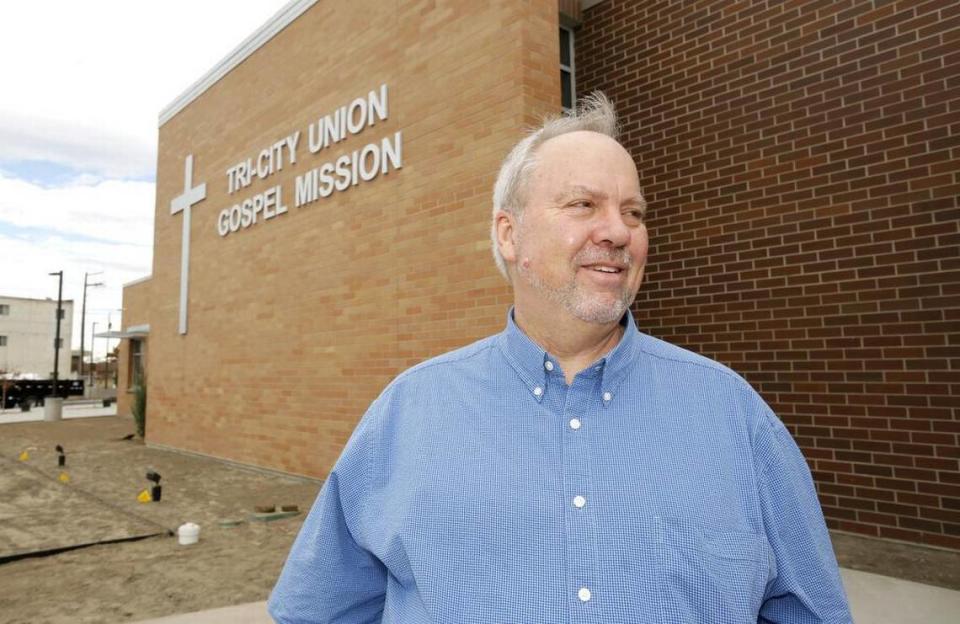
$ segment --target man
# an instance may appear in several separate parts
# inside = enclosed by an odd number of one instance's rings
[[[294,545],[268,606],[278,622],[515,623],[640,623],[851,622],[838,570],[807,466],[789,434],[756,393],[740,378],[720,364],[639,333],[628,310],[642,280],[648,248],[644,201],[633,159],[616,141],[616,117],[607,99],[596,93],[574,115],[551,121],[515,146],[501,168],[494,191],[493,247],[498,266],[513,285],[514,303],[503,333],[421,364],[400,375],[370,407],[329,476]]]

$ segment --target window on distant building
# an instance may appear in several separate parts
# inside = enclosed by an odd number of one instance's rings
[[[65,318],[65,310],[61,308],[58,311],[59,319],[62,320]],[[57,314],[55,314],[56,318]]]
[[[7,336],[3,335],[0,335],[0,347],[7,346]]]
[[[55,339],[55,348],[60,349],[58,348],[63,348],[63,338],[58,338],[60,339]]]
[[[562,26],[559,28],[560,46],[560,65],[561,87],[561,100],[564,111],[571,111],[576,105],[575,86],[574,43],[574,34],[572,29]]]
[[[0,304],[0,316],[10,315],[10,306],[7,304]]]

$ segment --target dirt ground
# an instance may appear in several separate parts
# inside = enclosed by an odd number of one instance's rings
[[[125,622],[263,600],[269,595],[288,551],[320,487],[318,482],[281,476],[248,469],[217,460],[146,447],[138,441],[121,439],[135,429],[129,417],[107,417],[4,425],[0,413],[0,622],[11,624]],[[834,546],[842,566],[960,590],[960,554],[834,533]],[[255,505],[299,505],[301,515],[268,523],[249,520]],[[161,473],[163,490],[161,502],[137,503],[137,492],[152,485],[143,476],[149,468]],[[202,526],[199,544],[183,547],[168,533],[188,520]],[[50,555],[9,560],[15,556],[77,544],[150,535],[144,539],[91,546]],[[68,483],[61,483],[55,444],[66,447]],[[242,521],[236,527],[221,526],[223,520]],[[29,460],[19,461],[22,450],[28,449]]]
[[[0,621],[11,624],[124,622],[262,600],[268,596],[304,517],[319,490],[320,483],[246,469],[225,462],[147,447],[138,441],[121,439],[135,430],[131,419],[119,417],[77,419],[51,423],[43,422],[4,424],[0,413],[0,560],[27,553],[104,540],[155,535],[141,540],[92,546],[45,556],[23,558],[0,563]],[[299,505],[301,515],[269,522],[249,520],[256,505],[292,505]],[[149,468],[161,474],[161,502],[139,503],[136,494],[152,485],[144,476]],[[169,533],[188,520],[201,526],[200,542],[184,547]],[[56,444],[66,448],[67,468],[57,468]],[[223,520],[242,521],[235,527],[220,526]],[[18,460],[23,449],[28,449],[28,461]],[[64,470],[70,482],[58,480]]]

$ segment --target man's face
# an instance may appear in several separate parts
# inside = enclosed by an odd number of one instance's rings
[[[514,263],[514,289],[518,309],[525,305],[525,312],[542,315],[555,313],[557,306],[577,319],[593,323],[611,323],[619,320],[635,297],[642,280],[648,249],[648,236],[642,213],[643,207],[637,172],[631,157],[616,141],[600,133],[576,132],[549,139],[536,151],[537,163],[526,190],[526,205],[519,219],[514,219],[513,248],[506,253]]]

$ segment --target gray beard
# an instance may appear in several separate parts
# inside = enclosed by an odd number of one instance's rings
[[[534,272],[524,267],[522,262],[517,262],[517,274],[529,284],[546,296],[548,300],[560,306],[574,317],[589,323],[604,324],[619,321],[636,296],[625,290],[620,293],[620,298],[612,302],[599,300],[580,290],[575,278],[561,287],[554,287],[547,284]],[[575,265],[591,264],[603,261],[611,261],[625,264],[628,268],[632,264],[630,256],[624,248],[609,252],[596,248],[592,248],[578,253],[574,260]]]

